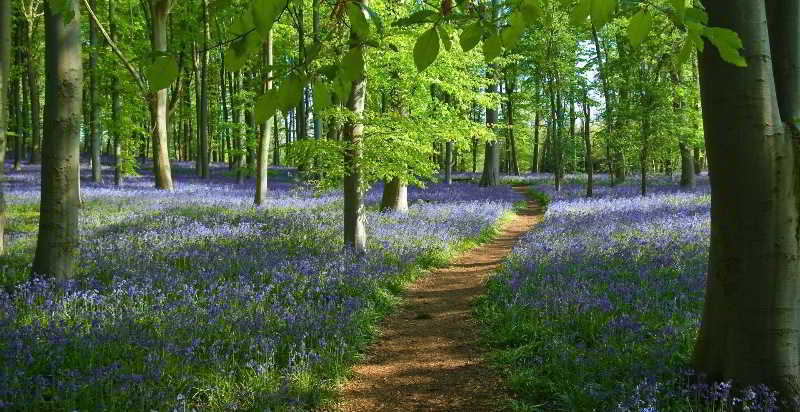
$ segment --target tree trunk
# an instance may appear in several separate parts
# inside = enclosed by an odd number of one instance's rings
[[[703,167],[703,163],[701,157],[701,149],[698,145],[693,148],[694,162],[694,171],[695,175],[700,175],[702,172]]]
[[[89,20],[89,63],[88,68],[90,77],[89,82],[88,100],[89,108],[89,137],[91,148],[92,170],[92,181],[96,183],[102,183],[103,179],[102,174],[101,147],[102,141],[97,129],[98,123],[98,116],[96,96],[97,92],[97,49],[98,45],[97,38],[97,28],[93,20]],[[96,10],[96,0],[89,0],[90,6],[92,10]]]
[[[208,91],[208,23],[207,0],[202,0],[203,34],[203,49],[200,53],[201,62],[200,65],[200,115],[199,119],[200,157],[201,162],[200,175],[201,179],[206,179],[210,178],[210,171],[209,167],[210,157],[209,136],[208,132],[209,124]]]
[[[272,164],[278,166],[281,164],[280,145],[279,121],[277,114],[273,118],[273,132],[274,138],[273,151],[273,155]]]
[[[381,211],[408,212],[407,184],[397,176],[391,180],[385,182],[380,208]]]
[[[352,113],[353,118],[347,121],[344,128],[344,137],[347,144],[344,153],[344,166],[345,170],[344,185],[344,241],[345,247],[353,249],[358,254],[366,253],[365,212],[363,186],[362,166],[364,126],[362,118],[365,106],[367,82],[366,71],[352,82],[352,89],[348,98],[347,107]],[[354,52],[364,56],[365,50],[357,33],[351,29],[350,34],[350,49]],[[367,6],[369,0],[357,0],[357,3]]]
[[[295,116],[296,135],[295,140],[299,141],[307,138],[307,122],[306,113],[305,86],[303,90],[303,95],[296,107]],[[306,53],[305,48],[305,35],[304,16],[302,2],[297,8],[297,14],[298,56],[299,61],[304,61]],[[308,170],[308,159],[297,159],[298,170],[303,171]],[[301,154],[302,152],[297,152]]]
[[[681,170],[680,187],[688,189],[694,189],[696,184],[695,177],[695,165],[694,160],[692,157],[692,150],[690,145],[685,142],[680,142],[679,146],[681,161]]]
[[[710,16],[710,25],[729,28],[737,32],[743,41],[748,68],[739,68],[724,62],[709,42],[700,58],[701,91],[711,185],[711,243],[703,318],[693,358],[693,368],[714,380],[730,379],[741,385],[765,384],[781,392],[781,397],[788,400],[800,393],[800,303],[796,295],[800,287],[800,221],[800,137],[797,122],[800,117],[800,33],[797,29],[800,5],[797,1],[763,2],[740,0],[706,0],[704,4]],[[765,3],[771,7],[768,14]]]
[[[31,164],[37,164],[41,163],[41,114],[38,75],[36,68],[33,41],[33,32],[30,26],[31,22],[27,22],[26,26],[25,41],[26,55],[27,59],[26,64],[27,79],[31,102],[31,133],[32,137],[31,148]]]
[[[150,128],[151,128],[154,157],[155,187],[162,190],[173,191],[173,186],[169,156],[167,134],[168,115],[167,104],[167,88],[149,93],[149,97],[151,120]],[[169,0],[150,0],[151,18],[151,32],[152,51],[167,52],[167,26],[169,6]]]
[[[39,229],[33,267],[33,273],[65,279],[73,277],[79,255],[79,232],[78,221],[80,204],[79,195],[79,155],[82,103],[83,75],[82,71],[79,12],[79,0],[70,0],[69,5],[75,14],[67,24],[63,16],[52,13],[49,3],[45,4],[46,89],[45,120],[43,149]]]
[[[485,145],[485,152],[483,172],[481,177],[480,186],[486,187],[491,186],[495,186],[499,184],[500,177],[499,168],[499,151],[497,141],[487,141]],[[489,128],[493,128],[498,119],[497,110],[494,108],[486,108],[486,123]],[[493,84],[487,87],[487,93],[495,93],[497,89],[497,85]]]
[[[534,130],[533,151],[531,173],[539,173],[540,170],[539,161],[540,131],[540,114],[538,110],[535,111]]]
[[[315,45],[319,46],[321,42],[321,33],[320,0],[313,0],[313,37]],[[322,138],[322,118],[320,117],[320,113],[315,112],[314,113],[314,138],[318,140]]]
[[[266,203],[268,191],[268,184],[269,146],[273,131],[272,128],[274,121],[271,116],[262,123],[262,129],[259,137],[256,184],[256,190],[255,205],[262,205]],[[273,64],[273,35],[271,29],[263,46],[263,63],[265,67],[271,67]],[[264,72],[263,87],[263,92],[266,93],[272,89],[272,70]]]
[[[583,110],[584,118],[583,131],[586,156],[585,157],[585,165],[587,176],[587,180],[586,197],[593,197],[593,161],[591,137],[591,107],[589,103],[588,92],[584,97],[584,103]]]
[[[1,1],[0,4],[0,148],[4,152],[7,133],[8,121],[8,88],[11,69],[10,65],[11,51],[11,10],[12,6],[10,1]],[[4,185],[0,185],[0,255],[5,253],[5,243],[4,239],[5,229],[6,204],[4,193]],[[0,163],[0,177],[2,177],[4,167]]]
[[[27,87],[27,83],[20,72],[19,81],[19,88],[22,92],[22,96],[20,110],[21,126],[20,131],[14,139],[14,163],[13,167],[15,171],[20,171],[22,167],[23,148],[26,135],[30,125],[28,112],[30,94]],[[22,58],[19,62],[22,63]]]

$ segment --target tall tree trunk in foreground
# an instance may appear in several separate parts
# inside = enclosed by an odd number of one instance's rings
[[[26,73],[31,102],[31,133],[32,137],[31,148],[31,164],[37,164],[41,163],[41,135],[42,137],[40,98],[39,89],[38,74],[36,69],[33,40],[33,31],[31,26],[32,22],[28,21],[25,25],[26,31],[25,35],[26,61]]]
[[[168,90],[165,88],[160,90],[151,92],[149,96],[151,119],[150,129],[151,128],[154,157],[155,185],[157,189],[173,191],[173,186],[168,148],[167,131],[168,118],[167,97]],[[151,39],[153,51],[162,52],[167,52],[167,24],[170,5],[170,0],[150,0],[151,18]]]
[[[43,148],[39,231],[32,272],[42,275],[50,275],[62,279],[74,276],[79,254],[79,234],[78,221],[80,204],[79,195],[79,154],[82,102],[83,75],[82,70],[79,14],[79,0],[70,0],[69,4],[75,14],[67,24],[64,17],[53,13],[48,2],[45,6],[46,88],[45,120]]]
[[[540,135],[540,129],[539,125],[540,121],[540,114],[537,109],[535,112],[534,128],[533,151],[532,160],[531,173],[539,173],[539,157]]]
[[[321,27],[320,4],[321,0],[313,0],[312,9],[313,7],[313,36],[314,44],[318,47],[321,43]],[[313,114],[314,116],[314,138],[318,140],[322,138],[322,119],[316,109]]]
[[[269,146],[273,131],[272,128],[274,121],[272,116],[263,122],[258,144],[255,205],[262,205],[266,203],[268,191]],[[265,67],[271,67],[273,64],[273,33],[271,29],[263,46],[263,63]],[[272,70],[264,72],[263,87],[263,92],[265,93],[272,89]]]
[[[731,379],[743,385],[764,383],[780,391],[784,400],[800,394],[800,298],[800,234],[800,134],[797,122],[800,114],[800,1],[706,0],[704,4],[710,16],[710,25],[728,28],[737,32],[743,41],[748,68],[739,68],[724,62],[709,42],[700,58],[700,74],[708,161],[711,181],[711,243],[703,318],[693,358],[693,368],[715,380]]]
[[[365,69],[352,84],[352,89],[348,98],[347,107],[352,113],[353,118],[347,121],[344,127],[344,138],[346,145],[344,153],[344,166],[345,170],[344,185],[344,244],[358,253],[366,253],[365,215],[364,196],[362,184],[362,165],[364,126],[362,118],[365,106],[367,81]],[[366,39],[361,39],[357,33],[351,29],[350,34],[351,51],[365,56],[365,48],[361,43]],[[369,0],[357,0],[357,3],[367,6]]]
[[[407,184],[398,177],[396,177],[391,180],[385,182],[383,194],[380,207],[381,211],[408,212]]]
[[[90,18],[89,25],[89,45],[90,49],[89,58],[89,72],[90,76],[88,97],[89,101],[89,135],[91,151],[92,173],[92,181],[98,183],[102,183],[101,139],[97,129],[98,123],[98,114],[96,97],[97,91],[97,28],[94,22]],[[96,10],[96,0],[89,0],[90,6],[92,10]]]

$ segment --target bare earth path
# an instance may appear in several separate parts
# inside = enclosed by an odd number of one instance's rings
[[[342,389],[343,396],[337,409],[345,411],[502,411],[508,397],[501,380],[487,367],[478,344],[478,325],[470,314],[472,300],[484,293],[486,282],[490,274],[500,266],[518,239],[541,219],[542,212],[534,202],[529,202],[528,207],[504,227],[500,235],[493,241],[469,251],[455,259],[448,267],[436,270],[410,287],[405,295],[406,301],[400,310],[388,318],[382,326],[382,337],[369,350],[366,361],[354,368],[354,376]]]

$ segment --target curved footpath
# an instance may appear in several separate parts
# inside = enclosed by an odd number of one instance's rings
[[[409,287],[405,295],[405,302],[399,310],[385,320],[381,328],[382,334],[378,341],[369,348],[365,362],[355,367],[353,377],[341,389],[342,397],[336,408],[341,411],[377,411],[386,410],[409,411],[498,411],[508,405],[509,395],[499,377],[488,367],[478,344],[479,327],[471,315],[471,302],[484,293],[487,280],[492,272],[499,268],[519,238],[541,220],[544,211],[534,202],[529,200],[528,206],[506,225],[494,241],[475,248],[454,259],[449,266],[435,270]],[[522,191],[528,188],[519,187],[514,190]]]

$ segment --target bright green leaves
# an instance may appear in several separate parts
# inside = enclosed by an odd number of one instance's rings
[[[370,28],[369,23],[360,4],[353,2],[347,3],[347,12],[350,22],[352,30],[362,39],[368,39],[370,32]]]
[[[591,16],[592,22],[597,29],[601,28],[610,21],[617,6],[617,0],[592,0],[591,11]]]
[[[450,33],[447,28],[443,25],[437,25],[436,27],[439,33],[439,36],[444,46],[445,50],[451,51],[452,47],[452,37]]]
[[[167,88],[179,75],[179,67],[173,56],[165,54],[159,54],[150,59],[149,63],[145,69],[145,74],[149,81],[151,91],[156,91]]]
[[[685,0],[670,0],[672,7],[679,18],[682,19],[687,9],[687,1]]]
[[[590,13],[592,4],[592,0],[580,0],[578,4],[573,8],[570,14],[570,23],[577,26],[582,24],[588,17]]]
[[[321,81],[316,81],[313,87],[313,99],[314,109],[315,113],[321,113],[332,105],[332,93],[330,87],[325,83]]]
[[[261,36],[265,36],[271,29],[275,20],[280,14],[283,9],[287,6],[287,0],[251,0],[250,7],[250,14],[252,19],[252,23],[255,29],[258,30]]]
[[[413,13],[407,17],[399,19],[392,24],[392,26],[399,27],[403,27],[431,22],[439,15],[436,11],[428,9],[423,10],[419,11]]]
[[[306,83],[299,75],[293,75],[279,88],[276,94],[277,107],[283,111],[287,112],[296,105],[303,97],[304,88]]]
[[[475,22],[465,27],[461,34],[460,39],[460,46],[464,52],[468,52],[477,46],[481,39],[483,34],[483,28],[480,22]]]
[[[48,4],[51,11],[54,15],[61,15],[65,24],[69,24],[71,22],[75,15],[73,7],[73,4],[71,0],[48,0]]]
[[[419,72],[423,71],[435,61],[438,56],[440,49],[439,35],[435,26],[434,26],[423,33],[418,39],[414,47],[413,54],[414,62]]]
[[[645,10],[641,10],[631,18],[628,28],[628,37],[631,43],[634,47],[638,47],[646,38],[652,29],[653,21],[653,16]]]
[[[363,75],[365,70],[365,65],[363,53],[358,49],[351,49],[344,57],[341,62],[338,76],[342,77],[350,82],[360,79]]]
[[[525,19],[526,24],[531,25],[538,21],[543,14],[542,8],[537,0],[523,0],[519,6],[519,11]]]
[[[257,99],[253,113],[254,119],[257,123],[263,123],[273,116],[277,110],[277,94],[275,88],[267,91],[268,92]]]
[[[743,44],[737,33],[728,29],[717,27],[706,27],[703,34],[718,50],[722,59],[731,64],[741,67],[747,67],[746,61],[739,51],[743,48]]]
[[[598,29],[601,28],[611,20],[616,9],[618,0],[580,0],[578,4],[573,8],[570,14],[570,22],[574,25],[581,25],[591,15],[592,24]]]
[[[502,43],[505,48],[513,48],[520,39],[528,24],[524,15],[520,12],[515,12],[511,14],[510,21],[510,25],[503,30],[501,34]]]
[[[492,61],[498,57],[502,54],[503,47],[502,40],[499,34],[493,34],[486,39],[483,44],[483,52],[487,63]]]

